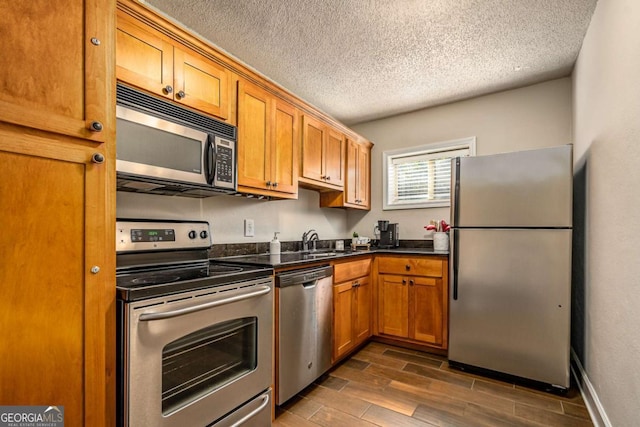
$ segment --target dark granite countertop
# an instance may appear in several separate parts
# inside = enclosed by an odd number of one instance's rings
[[[279,255],[272,255],[268,253],[241,255],[210,258],[214,261],[219,261],[245,264],[267,266],[275,268],[280,268],[296,266],[302,267],[308,264],[328,263],[332,261],[343,260],[350,257],[355,257],[365,255],[383,254],[404,255],[430,255],[448,257],[449,251],[436,251],[431,248],[415,248],[399,247],[390,249],[372,248],[370,250],[354,251],[340,251],[322,250],[307,252],[296,251],[288,252],[283,252]]]

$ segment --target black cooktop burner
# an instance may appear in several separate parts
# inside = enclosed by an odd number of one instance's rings
[[[147,277],[133,278],[130,283],[137,285],[145,285],[174,282],[179,280],[182,278],[179,276],[152,275]]]
[[[209,263],[205,260],[204,262],[185,265],[154,266],[147,264],[139,268],[130,265],[117,271],[116,278],[117,295],[119,299],[127,301],[134,301],[223,285],[265,277],[273,274],[273,269],[262,266],[229,264],[215,262]]]
[[[211,264],[209,268],[209,274],[210,276],[226,274],[231,273],[235,273],[243,271],[245,267],[241,266],[220,265]]]

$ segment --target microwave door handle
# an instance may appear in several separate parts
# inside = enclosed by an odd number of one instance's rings
[[[215,138],[210,135],[207,139],[207,148],[205,157],[206,169],[206,180],[209,185],[214,185],[216,171],[217,155],[217,148],[215,142]]]

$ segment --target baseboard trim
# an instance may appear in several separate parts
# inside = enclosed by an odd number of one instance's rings
[[[612,427],[612,426],[600,401],[595,390],[588,377],[575,351],[571,347],[571,370],[575,379],[589,413],[593,422],[595,427]]]

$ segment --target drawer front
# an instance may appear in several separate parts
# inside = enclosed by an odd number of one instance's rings
[[[371,258],[337,264],[334,267],[334,283],[341,283],[350,280],[369,275],[371,270]]]
[[[389,257],[378,257],[378,269],[379,273],[385,273],[401,275],[415,275],[435,277],[442,277],[443,271],[443,261],[439,259],[423,258]]]

